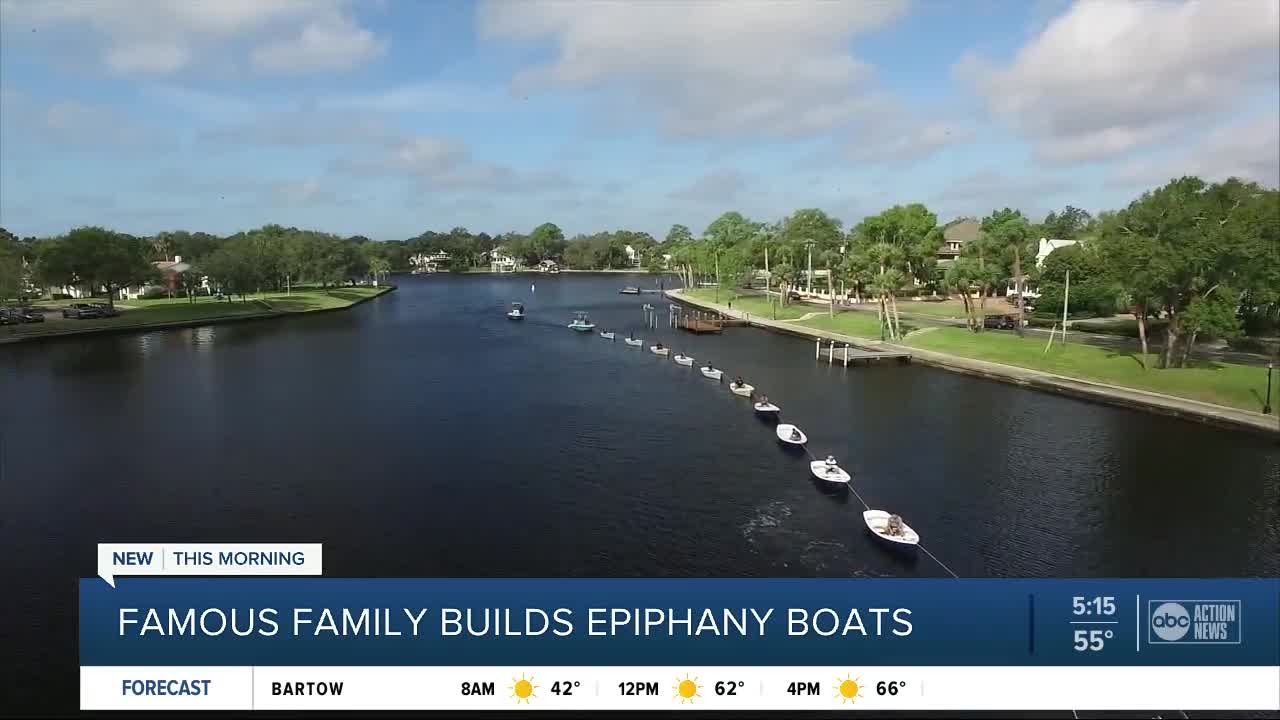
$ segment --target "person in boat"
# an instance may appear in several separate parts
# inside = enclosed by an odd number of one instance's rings
[[[713,365],[709,362],[708,362],[705,369],[709,371],[714,371],[714,369]]]
[[[790,438],[794,441],[800,441],[802,436],[798,430],[799,429],[793,427]]]
[[[656,342],[656,348],[660,350],[664,348],[663,347],[662,343],[658,342],[657,344]]]
[[[742,377],[738,376],[733,383],[737,387],[741,387],[745,384]]]
[[[902,520],[900,516],[895,514],[891,514],[888,519],[886,533],[893,536],[899,536],[903,535],[902,524]]]
[[[832,455],[828,455],[825,460],[826,465],[830,468],[836,467],[837,463],[836,459]]]
[[[760,397],[759,404],[763,405],[767,405],[769,402],[767,396],[768,395],[761,395]]]

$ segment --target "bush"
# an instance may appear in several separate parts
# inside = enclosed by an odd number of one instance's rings
[[[167,297],[168,293],[166,289],[161,287],[152,286],[144,289],[141,297],[144,299],[157,299]]]
[[[1079,321],[1072,324],[1072,329],[1085,332],[1116,335],[1134,338],[1139,338],[1139,333],[1137,319],[1120,321],[1102,322]],[[1148,319],[1147,324],[1147,336],[1149,340],[1158,334],[1162,334],[1167,325],[1167,321],[1160,319]]]
[[[71,299],[71,295],[64,293],[51,293],[51,300],[64,300]]]
[[[1241,352],[1246,352],[1262,354],[1272,354],[1277,352],[1277,348],[1261,339],[1247,336],[1243,336],[1233,339],[1228,339],[1227,344],[1233,350]]]

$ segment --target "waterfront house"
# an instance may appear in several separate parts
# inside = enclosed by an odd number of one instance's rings
[[[1047,257],[1055,250],[1075,245],[1079,241],[1047,238],[1040,238],[1036,258],[1036,267],[1042,267]],[[1031,299],[1039,298],[1039,293],[1034,283],[1026,280],[1024,275],[1024,297]],[[1006,290],[1008,295],[1015,296],[1017,291],[1014,283],[1010,282]]]
[[[545,259],[539,262],[538,267],[538,272],[559,272],[559,265],[553,260]]]
[[[501,273],[514,272],[518,269],[519,265],[518,261],[503,248],[499,247],[494,249],[487,254],[489,258],[491,271]]]
[[[936,254],[939,266],[946,267],[962,254],[964,246],[978,238],[981,228],[979,221],[972,218],[961,218],[951,223],[944,228],[943,235],[943,242]]]
[[[157,293],[166,293],[172,296],[182,284],[180,278],[182,274],[191,270],[192,266],[188,263],[184,262],[181,256],[174,256],[173,260],[157,261],[152,263],[159,275],[159,282],[135,284],[119,288],[118,293],[119,299],[135,299],[146,296],[148,292]],[[206,294],[211,294],[211,287],[208,277],[202,277],[198,288]]]
[[[451,259],[450,255],[446,252],[442,251],[438,251],[433,253],[418,253],[409,257],[409,262],[412,274],[435,273],[444,270],[448,265]]]
[[[639,267],[642,263],[641,253],[632,246],[627,244],[624,249],[627,259],[628,264],[632,267]]]

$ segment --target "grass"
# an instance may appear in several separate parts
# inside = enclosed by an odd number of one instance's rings
[[[0,332],[0,337],[72,334],[94,329],[118,327],[142,327],[182,322],[195,322],[216,318],[247,316],[265,316],[340,308],[384,292],[387,288],[359,286],[325,290],[313,287],[297,288],[291,293],[267,293],[261,296],[250,296],[247,301],[220,301],[210,297],[199,297],[193,304],[185,298],[167,298],[118,301],[116,305],[120,313],[119,317],[81,320],[61,318],[60,309],[67,302],[37,303],[37,307],[47,310],[45,322],[4,327]]]
[[[728,305],[731,300],[734,309],[767,319],[774,319],[773,309],[769,301],[762,295],[742,295],[730,290],[720,289],[717,296],[716,288],[697,288],[695,289],[685,289],[682,294],[695,299]],[[793,320],[811,312],[816,312],[822,308],[798,303],[783,306],[778,304],[776,320]]]
[[[1154,369],[1144,370],[1139,363],[1137,354],[1078,344],[1061,345],[1056,341],[1048,353],[1044,354],[1045,338],[1020,338],[1013,334],[997,333],[976,334],[962,328],[940,328],[904,341],[906,345],[932,351],[1038,370],[1055,374],[1165,394],[1257,412],[1262,409],[1266,390],[1265,370],[1243,365],[1201,362],[1187,368],[1155,370],[1157,355],[1148,355],[1148,363]]]
[[[908,314],[925,315],[937,317],[962,319],[966,317],[963,301],[949,299],[941,301],[918,301],[899,298],[897,302],[899,315]],[[1017,307],[1006,302],[1004,298],[996,297],[987,299],[984,315],[1002,315],[1016,313]],[[975,309],[980,301],[974,299]]]
[[[882,336],[879,319],[874,312],[849,311],[837,313],[833,318],[826,314],[796,323],[806,327],[862,338],[878,339]],[[911,328],[905,321],[901,327],[904,333],[909,332]]]

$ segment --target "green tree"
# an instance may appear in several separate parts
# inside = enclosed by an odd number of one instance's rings
[[[17,238],[4,229],[0,227],[0,304],[10,298],[18,298],[22,290],[24,271],[23,255]]]
[[[680,224],[673,224],[665,237],[665,243],[672,245],[682,243],[692,242],[694,238],[693,235],[687,226]]]
[[[153,279],[156,272],[147,260],[149,249],[147,243],[133,236],[94,226],[76,228],[50,245],[40,259],[41,275],[52,284],[61,285],[86,284],[91,292],[105,290],[109,307],[113,307],[116,290],[120,287]]]
[[[538,226],[529,234],[528,241],[525,251],[525,260],[531,264],[535,264],[544,259],[560,258],[565,248],[565,240],[563,232],[556,224],[548,222]]]
[[[1045,237],[1055,239],[1075,239],[1088,228],[1094,219],[1087,211],[1068,205],[1061,213],[1049,212],[1040,227]]]
[[[983,245],[997,249],[1002,255],[1008,269],[1003,278],[1013,282],[1017,296],[1017,316],[1016,331],[1019,336],[1023,336],[1023,325],[1025,317],[1025,308],[1023,295],[1025,282],[1027,278],[1023,270],[1022,259],[1028,257],[1034,257],[1037,243],[1029,223],[1020,211],[1005,208],[994,212],[983,220],[981,227],[984,240]]]

